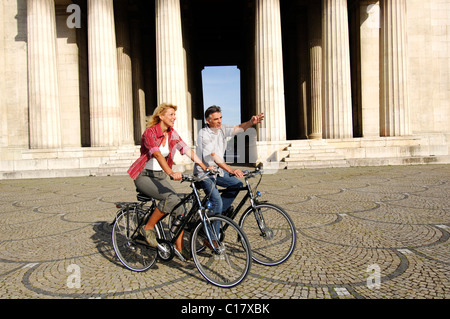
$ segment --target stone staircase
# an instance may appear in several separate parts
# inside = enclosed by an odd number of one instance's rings
[[[259,141],[257,145],[259,154],[258,158],[264,165],[265,169],[302,169],[365,166],[405,165],[422,164],[450,164],[450,134],[444,134],[436,133],[417,136],[388,138],[362,138],[335,140],[303,140],[266,143]],[[19,150],[8,153],[1,153],[0,164],[0,179],[43,178],[86,176],[126,175],[129,167],[140,156],[140,146],[130,146],[93,148],[75,148],[40,150]],[[191,165],[180,161],[178,169],[182,171]]]
[[[65,177],[90,176],[104,176],[127,175],[127,171],[134,161],[140,157],[140,146],[130,146],[87,148],[72,148],[53,150],[24,150],[18,151],[13,159],[0,160],[0,180],[5,179],[46,178]],[[191,167],[191,163],[185,163],[181,161],[178,165],[174,165],[174,169],[182,171]]]
[[[116,153],[111,156],[98,166],[98,168],[94,171],[95,175],[121,175],[126,174],[126,172],[132,164],[135,161],[139,158],[140,154],[140,147],[134,147],[136,148],[124,149],[118,149]]]
[[[52,150],[23,150],[16,152],[14,158],[0,161],[0,179],[41,178],[89,176],[125,175],[130,166],[140,155],[140,146],[133,146],[111,147],[87,148],[72,148]]]
[[[306,169],[311,168],[346,167],[350,166],[343,155],[336,151],[336,149],[325,140],[305,140],[303,141],[292,141],[291,145],[285,149],[285,154],[288,154],[284,159],[285,165],[287,169],[297,169],[301,168]]]
[[[411,165],[418,164],[450,164],[450,136],[447,134],[429,134],[421,136],[397,137],[361,138],[334,140],[308,140],[290,141],[288,146],[283,150],[279,156],[284,165],[279,166],[287,169],[310,168],[327,168],[361,166]]]

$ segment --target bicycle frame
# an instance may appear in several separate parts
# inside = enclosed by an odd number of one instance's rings
[[[213,241],[218,239],[217,234],[214,234],[213,228],[208,227],[208,217],[206,213],[206,209],[204,206],[210,196],[206,196],[202,201],[195,183],[199,180],[190,178],[188,175],[183,175],[182,181],[189,181],[191,184],[192,192],[190,193],[175,206],[171,213],[166,214],[157,224],[163,237],[165,242],[169,244],[173,247],[177,239],[185,228],[188,223],[192,220],[196,213],[199,215],[200,219],[204,226],[205,233],[210,243],[214,250],[216,250],[215,246],[213,245]],[[171,240],[167,240],[166,238],[162,221],[180,206],[184,206],[184,205],[191,200],[194,200],[195,202],[191,209],[187,212],[185,217],[182,221],[177,230],[173,235]],[[189,226],[187,230],[192,230]],[[203,177],[208,174],[210,173],[205,173]]]
[[[193,189],[194,190],[183,199],[181,201],[174,209],[175,211],[179,207],[184,205],[186,203],[191,200],[195,200],[196,202],[192,207],[185,217],[182,221],[173,237],[171,243],[174,244],[176,240],[184,229],[184,228],[190,221],[194,217],[195,213],[198,213],[202,221],[204,221],[206,214],[203,213],[205,210],[200,199],[200,196],[194,182],[190,184]],[[169,215],[171,214],[165,214],[164,218]]]
[[[183,175],[182,181],[189,181],[193,190],[175,206],[171,213],[165,214],[163,218],[157,222],[156,226],[162,238],[162,242],[157,247],[165,252],[168,252],[161,244],[165,242],[166,243],[173,247],[177,239],[181,234],[185,227],[192,219],[195,215],[195,213],[199,214],[200,219],[204,226],[207,237],[213,248],[212,241],[217,239],[217,234],[211,234],[212,229],[209,229],[207,221],[208,217],[204,206],[210,196],[207,196],[202,200],[195,184],[197,180],[189,178],[189,175]],[[117,218],[123,211],[127,211],[132,207],[145,211],[144,216],[135,230],[135,232],[142,226],[146,224],[151,215],[157,206],[155,198],[151,198],[144,195],[138,194],[137,199],[141,202],[116,202],[115,204],[120,210],[111,225],[114,225]],[[179,207],[184,205],[191,200],[195,200],[195,203],[186,215],[179,226],[175,234],[173,234],[172,239],[168,241],[162,221]],[[150,207],[144,209],[145,204],[150,200],[152,203]],[[134,237],[135,233],[130,235],[130,237]],[[210,173],[205,173],[203,177],[207,175]],[[127,225],[130,223],[127,219]]]
[[[256,204],[260,203],[257,198],[260,196],[258,195],[253,194],[253,192],[248,180],[256,173],[262,173],[262,171],[258,170],[255,171],[247,174],[250,174],[246,176],[245,177],[245,184],[247,185],[237,188],[239,187],[234,187],[218,189],[219,193],[225,193],[234,192],[238,191],[239,194],[242,191],[247,191],[247,192],[239,203],[238,205],[231,213],[228,217],[232,219],[234,219],[238,214],[244,205],[246,204],[247,200],[250,200],[250,205],[254,208]],[[258,184],[259,186],[259,181]]]
[[[247,191],[247,192],[239,203],[237,207],[227,216],[234,220],[235,218],[241,210],[248,200],[250,200],[250,206],[252,209],[259,228],[263,236],[266,236],[264,218],[255,208],[256,205],[265,201],[258,201],[259,193],[258,191],[256,195],[253,192],[249,182],[249,179],[253,177],[257,174],[262,174],[262,170],[258,169],[252,172],[246,172],[244,176],[245,180],[245,186],[239,187],[233,187],[218,189],[219,193],[225,193],[238,191],[238,193],[242,191]],[[262,178],[261,176],[255,189],[256,189],[260,182]],[[244,213],[238,223],[241,224]]]

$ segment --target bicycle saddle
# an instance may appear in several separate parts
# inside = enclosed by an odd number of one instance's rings
[[[137,200],[141,202],[147,202],[152,201],[152,197],[151,197],[147,195],[142,193],[138,193],[137,196]]]

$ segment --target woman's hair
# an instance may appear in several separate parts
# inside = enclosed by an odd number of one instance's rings
[[[177,110],[177,106],[170,104],[163,103],[156,107],[151,118],[150,119],[147,123],[146,128],[154,126],[160,122],[161,120],[159,116],[163,114],[169,109],[171,108],[175,110],[176,111]]]

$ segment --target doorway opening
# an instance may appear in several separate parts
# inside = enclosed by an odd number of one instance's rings
[[[226,125],[237,125],[241,124],[241,107],[240,70],[235,66],[216,66],[212,67],[204,67],[202,74],[204,108],[203,113],[210,106],[215,105],[220,107],[223,119],[222,123]],[[237,136],[228,138],[227,148],[225,154],[225,161],[228,163],[244,163],[246,160],[246,147],[239,151],[238,147]]]
[[[213,105],[219,106],[222,109],[223,123],[229,125],[237,125],[241,123],[241,113],[240,70],[235,66],[220,66],[216,67],[205,67],[202,72],[203,98],[204,111],[209,107]]]

